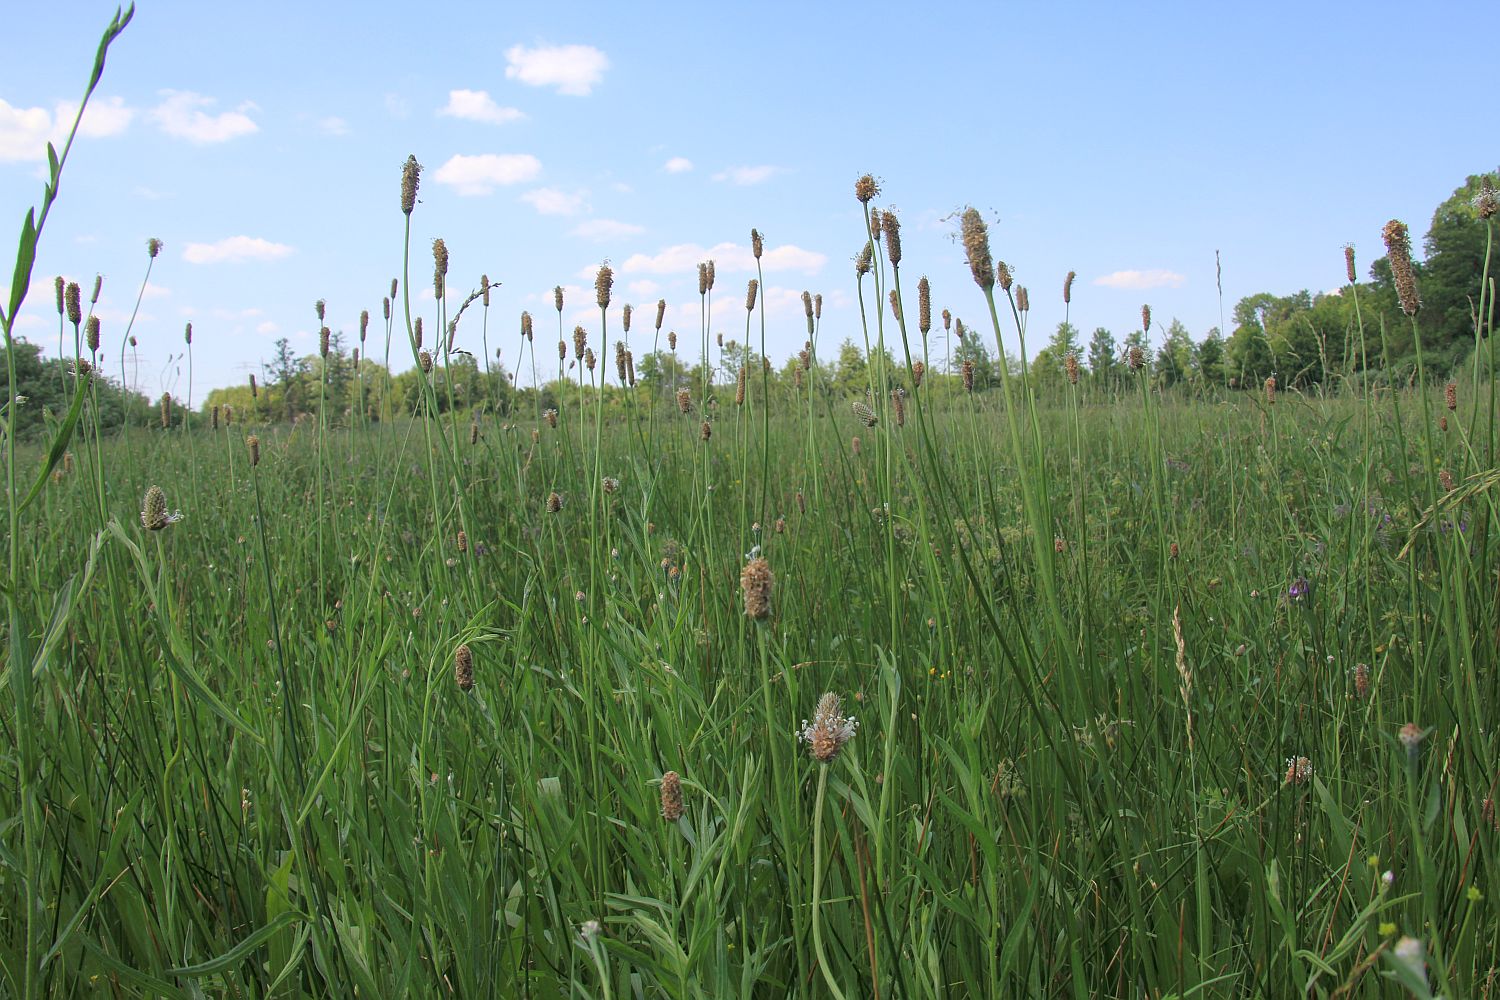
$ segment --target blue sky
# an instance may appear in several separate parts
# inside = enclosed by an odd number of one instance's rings
[[[638,306],[631,346],[646,351],[656,299],[668,299],[668,325],[697,343],[696,262],[717,259],[714,329],[742,337],[750,227],[767,239],[768,351],[779,362],[802,346],[801,290],[825,296],[823,344],[860,336],[851,259],[864,240],[853,180],[871,171],[904,224],[903,283],[930,276],[935,304],[976,325],[984,312],[949,216],[972,203],[991,221],[993,249],[1031,290],[1031,349],[1062,319],[1061,281],[1076,269],[1071,319],[1085,334],[1101,324],[1123,337],[1147,302],[1162,325],[1179,316],[1197,339],[1220,322],[1214,251],[1222,252],[1225,313],[1245,294],[1333,289],[1342,281],[1342,244],[1355,242],[1362,271],[1380,252],[1380,225],[1396,216],[1424,234],[1433,208],[1470,174],[1495,167],[1493,139],[1479,123],[1490,74],[1471,39],[1494,21],[1491,5],[1275,4],[764,4],[733,9],[701,4],[447,4],[434,14],[414,4],[221,4],[144,1],[114,49],[47,229],[19,333],[56,353],[52,275],[105,280],[100,306],[107,371],[113,371],[153,236],[165,241],[137,319],[136,386],[151,395],[186,392],[182,326],[194,323],[194,390],[243,381],[286,335],[301,354],[317,351],[315,299],[327,299],[330,325],[354,339],[361,308],[379,320],[382,297],[401,267],[400,165],[411,152],[427,167],[413,228],[412,303],[434,327],[429,242],[442,236],[450,249],[449,297],[461,299],[486,272],[496,282],[489,344],[516,368],[520,311],[534,313],[544,358],[551,357],[554,284],[568,288],[563,323],[598,329],[591,273],[607,257],[616,269],[615,306]],[[20,4],[7,13],[8,54],[0,66],[0,224],[12,233],[41,191],[42,149],[83,84],[113,3]],[[479,324],[466,316],[457,342],[478,353]]]

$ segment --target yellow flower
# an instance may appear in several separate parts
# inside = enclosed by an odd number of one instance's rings
[[[1389,922],[1384,922],[1379,925],[1378,931],[1381,936],[1386,937],[1394,935],[1397,931],[1397,927],[1395,923]]]

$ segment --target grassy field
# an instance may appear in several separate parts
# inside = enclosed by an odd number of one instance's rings
[[[811,370],[793,397],[771,396],[768,377],[685,386],[677,399],[624,389],[618,407],[582,384],[549,415],[442,411],[448,353],[420,351],[409,309],[396,310],[413,362],[430,369],[416,417],[373,423],[320,411],[294,428],[240,417],[101,435],[86,374],[41,448],[7,447],[6,698],[0,702],[0,971],[8,994],[30,996],[900,997],[1489,996],[1497,978],[1497,552],[1495,383],[1479,378],[1370,394],[1345,386],[1306,395],[1270,385],[1199,400],[1162,393],[1139,362],[1115,392],[1067,387],[1040,403],[1015,375],[991,392],[934,394],[914,372],[926,340],[883,308],[902,280],[887,220],[858,277],[873,358],[867,394],[842,399]],[[974,337],[1011,337],[1025,318],[973,212],[963,242],[993,320]],[[618,337],[600,315],[588,342],[607,360]],[[418,177],[407,171],[401,209],[413,212]],[[708,316],[687,360],[710,354]]]

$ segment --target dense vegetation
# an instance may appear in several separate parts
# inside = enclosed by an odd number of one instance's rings
[[[1377,385],[1343,377],[1303,392],[1289,373],[1245,391],[1175,392],[1139,341],[1109,378],[1064,355],[1055,386],[998,346],[1027,314],[976,213],[964,215],[964,248],[990,315],[966,334],[954,375],[929,348],[930,302],[902,279],[898,218],[875,208],[876,183],[860,178],[869,241],[857,275],[867,344],[824,351],[810,298],[807,353],[779,379],[744,342],[725,344],[713,374],[708,301],[695,343],[670,347],[598,391],[628,339],[605,326],[613,276],[598,272],[599,328],[577,330],[571,373],[530,399],[394,311],[394,344],[414,361],[409,386],[328,344],[305,366],[288,355],[266,394],[112,429],[98,357],[64,381],[38,445],[20,447],[18,281],[3,315],[12,401],[5,411],[8,496],[3,784],[13,808],[0,823],[0,975],[14,995],[222,996],[1485,996],[1500,976],[1497,695],[1496,385],[1492,343],[1469,329],[1483,360],[1444,385],[1417,348],[1425,331],[1399,223],[1388,227],[1395,316],[1363,285],[1350,342],[1399,360],[1409,335],[1416,378]],[[400,208],[414,212],[419,169],[408,161]],[[20,243],[23,278],[41,227],[29,219]],[[992,384],[976,373],[993,343]],[[1494,195],[1479,201],[1487,238]]]

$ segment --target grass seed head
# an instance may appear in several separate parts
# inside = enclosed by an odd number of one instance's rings
[[[75,282],[69,282],[66,287],[65,294],[65,303],[68,322],[76,328],[82,323],[81,298],[81,287]]]
[[[211,414],[211,429],[215,430],[219,430],[221,411],[221,406],[217,404],[212,407]]]
[[[575,360],[581,359],[587,344],[587,331],[580,325],[575,327],[572,336]]]
[[[660,798],[663,818],[670,823],[675,823],[682,817],[684,809],[683,796],[679,774],[674,771],[667,771],[661,779]]]
[[[837,757],[843,748],[854,736],[857,730],[857,723],[854,717],[842,717],[840,699],[835,693],[827,692],[819,698],[812,722],[804,720],[798,736],[805,743],[811,756],[821,764],[829,764]]]
[[[558,410],[554,408],[548,408],[543,415],[550,428],[556,428],[558,423]]]
[[[912,363],[913,387],[920,387],[925,376],[926,366],[923,361],[919,360]]]
[[[746,616],[756,620],[764,620],[771,615],[774,584],[774,575],[766,559],[758,557],[749,561],[742,570],[740,581]]]
[[[462,691],[467,692],[471,691],[474,685],[473,668],[473,660],[471,648],[466,644],[461,644],[455,649],[454,658],[454,671],[455,683]]]
[[[904,324],[902,313],[900,300],[894,287],[889,290],[888,299],[894,320],[896,321],[898,325]]]
[[[629,334],[633,311],[633,306],[628,303],[623,306],[622,313],[622,324],[624,333]]]
[[[873,259],[873,242],[867,240],[855,260],[856,277],[861,278],[871,272]]]
[[[326,358],[330,352],[331,332],[329,328],[325,325],[320,328],[319,337],[319,351],[321,357]]]
[[[160,402],[161,412],[161,424],[163,428],[169,428],[171,423],[172,405],[171,397],[169,392],[163,392]]]
[[[882,213],[882,230],[885,240],[887,251],[887,257],[893,267],[898,267],[901,261],[902,253],[899,218],[891,211],[887,210]]]
[[[159,254],[163,246],[162,240],[153,237],[148,239],[147,244],[148,254],[151,259],[155,259]]]
[[[951,312],[946,308],[942,310],[941,315],[945,332],[950,331],[953,318]]]
[[[420,349],[423,345],[424,338],[423,325],[423,321],[421,317],[416,317],[414,324],[414,341],[416,346]]]
[[[763,253],[763,239],[757,228],[752,228],[751,233],[751,243],[753,256],[757,260],[761,260]]]
[[[491,284],[487,274],[482,274],[480,290],[481,294],[482,305],[487,309],[491,304]]]
[[[102,275],[96,274],[91,297],[91,306],[97,304],[99,299],[102,287]]]
[[[64,278],[60,275],[55,277],[56,307],[59,316],[64,317],[66,308],[65,297],[66,283]]]
[[[545,504],[546,512],[554,514],[560,512],[563,506],[563,500],[560,494],[555,491],[551,491],[546,499]]]
[[[918,285],[919,305],[919,330],[925,337],[931,327],[931,310],[930,283],[928,277],[924,276],[919,279]]]
[[[563,287],[559,285],[554,287],[553,294],[555,308],[557,312],[561,313],[563,309]]]
[[[1421,302],[1411,258],[1408,226],[1398,220],[1392,219],[1383,228],[1382,235],[1387,248],[1392,277],[1403,312],[1408,316],[1415,316],[1421,306]]]
[[[706,263],[698,263],[698,291],[701,297],[707,294],[708,288],[708,275]]]
[[[1077,385],[1080,377],[1080,370],[1079,361],[1076,353],[1070,353],[1065,356],[1064,365],[1066,376],[1070,384]]]
[[[611,298],[613,279],[613,270],[606,259],[599,267],[595,278],[596,303],[601,310],[608,308]]]
[[[143,527],[150,531],[158,531],[163,529],[173,522],[168,512],[166,498],[163,490],[159,486],[151,485],[144,495],[141,516]]]
[[[468,537],[465,530],[460,529],[457,534],[456,539],[456,546],[459,553],[467,553],[468,549]]]
[[[880,191],[879,183],[871,174],[866,174],[858,178],[855,184],[855,193],[857,200],[863,204],[868,204]]]
[[[756,303],[759,287],[759,281],[753,278],[748,281],[746,297],[746,308],[747,312],[754,310]]]
[[[998,283],[1003,291],[1008,292],[1011,290],[1014,278],[1013,273],[1010,267],[1005,261],[1001,260],[996,263],[996,278]]]
[[[962,364],[962,380],[965,390],[970,393],[974,392],[975,370],[974,362],[970,359],[965,359]]]
[[[479,437],[479,424],[477,418],[471,421],[470,434],[469,438],[471,445],[477,444]]]
[[[905,392],[903,388],[898,387],[892,390],[890,394],[891,398],[893,415],[897,426],[903,428],[905,421]]]
[[[1264,382],[1265,397],[1268,405],[1274,405],[1276,401],[1277,387],[1277,381],[1275,376],[1271,375]]]
[[[632,350],[625,351],[626,373],[628,385],[633,388],[636,384],[636,378],[633,354]]]
[[[433,368],[433,357],[429,351],[424,349],[419,352],[419,362],[421,369],[424,374],[430,374]]]
[[[690,390],[686,388],[679,388],[676,394],[676,402],[681,413],[685,414],[691,411],[691,397]]]
[[[1018,310],[1023,313],[1029,312],[1029,292],[1025,286],[1018,286],[1016,294],[1017,306]]]
[[[1063,299],[1065,304],[1071,303],[1071,292],[1072,286],[1076,278],[1076,272],[1071,270],[1067,274],[1063,286]]]
[[[965,209],[961,218],[961,233],[967,259],[974,279],[981,288],[986,289],[992,288],[994,283],[993,264],[990,248],[987,227],[979,211],[971,206]]]
[[[1490,178],[1486,175],[1481,182],[1481,189],[1474,199],[1472,204],[1478,218],[1483,221],[1487,221],[1495,215],[1500,206],[1500,198],[1492,185]]]
[[[369,322],[369,314],[368,310],[362,310],[360,314],[359,325],[359,339],[362,344],[366,341]]]
[[[874,411],[867,403],[862,400],[855,400],[850,404],[855,415],[868,427],[872,427],[876,425],[878,421],[877,415]]]
[[[90,315],[85,324],[87,346],[91,352],[98,353],[100,346],[100,318],[96,315]],[[188,343],[191,343],[191,324],[188,324]]]
[[[705,420],[701,422],[700,433],[700,437],[702,441],[707,442],[712,438],[712,427],[709,421]]]
[[[821,293],[814,294],[814,314],[816,319],[820,320],[823,301]]]
[[[1439,471],[1439,482],[1441,487],[1445,493],[1451,493],[1455,488],[1455,481],[1452,473],[1449,469],[1445,468]]]
[[[663,323],[667,304],[664,298],[658,300],[656,312],[654,328],[658,333]]]
[[[255,375],[253,373],[249,375],[249,384],[252,400],[258,399],[258,387]]]
[[[1357,283],[1357,276],[1355,262],[1355,248],[1353,244],[1346,244],[1344,247],[1344,254],[1347,280],[1351,285]]]
[[[591,374],[595,371],[597,359],[595,353],[591,347],[585,348],[584,355],[584,362],[587,369]]]
[[[422,167],[413,155],[409,155],[403,167],[401,181],[401,207],[403,214],[409,217],[413,212],[418,192]],[[391,296],[394,297],[394,289]]]
[[[736,383],[736,387],[735,402],[737,406],[742,406],[745,400],[748,378],[748,372],[746,367],[742,365],[738,371]]]
[[[1457,400],[1457,384],[1455,380],[1450,380],[1445,384],[1444,394],[1445,406],[1450,411],[1456,410]]]
[[[1141,307],[1142,327],[1143,332],[1149,334],[1151,327],[1151,307],[1147,304]]]
[[[1127,364],[1130,370],[1134,372],[1139,372],[1144,366],[1144,350],[1138,345],[1131,345],[1128,350],[1127,355]]]
[[[673,331],[669,331],[668,338],[669,349],[675,351],[677,347],[677,334]]]
[[[529,311],[523,311],[521,318],[521,332],[523,337],[530,343],[533,339],[533,321]]]

